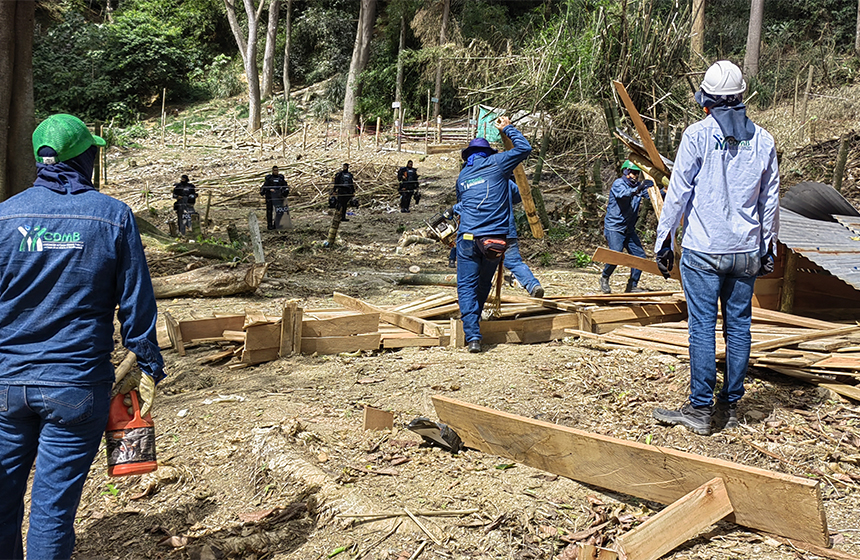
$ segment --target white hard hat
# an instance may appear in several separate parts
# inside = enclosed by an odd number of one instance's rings
[[[740,68],[731,62],[726,60],[722,60],[716,62],[708,69],[700,86],[702,90],[711,95],[734,95],[743,93],[746,89],[746,83],[743,78]]]

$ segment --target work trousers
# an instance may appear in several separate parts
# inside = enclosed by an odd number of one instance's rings
[[[711,254],[683,249],[680,265],[681,274],[688,312],[689,349],[691,377],[690,403],[696,408],[712,405],[716,381],[715,330],[719,303],[723,321],[723,331],[727,352],[724,382],[718,398],[722,402],[735,403],[745,394],[743,385],[748,366],[751,341],[751,309],[754,284],[760,265],[759,251],[734,254]]]
[[[278,229],[282,216],[282,212],[277,212],[277,208],[284,206],[284,198],[266,198],[266,205],[267,229]]]
[[[0,385],[0,488],[4,494],[0,502],[0,558],[23,559],[22,529],[24,510],[24,499],[29,475],[35,461],[35,474],[32,483],[27,551],[27,560],[63,560],[71,557],[75,542],[74,523],[84,484],[93,460],[99,448],[108,418],[111,385],[63,387],[36,385]]]
[[[507,237],[507,249],[504,256],[504,267],[510,271],[518,283],[526,289],[529,293],[540,283],[530,269],[524,262],[520,253],[517,238],[513,238]]]
[[[401,210],[405,211],[409,211],[412,198],[415,192],[414,190],[400,190],[400,206]]]
[[[620,231],[604,229],[604,233],[609,249],[619,252],[625,250],[630,254],[637,257],[647,258],[638,235],[635,230],[626,231]],[[636,286],[641,276],[642,271],[631,267],[630,278],[631,286]],[[617,265],[606,264],[603,270],[602,277],[609,278],[614,272]]]
[[[465,240],[461,235],[457,242],[457,291],[461,318],[466,342],[481,340],[481,336],[479,323],[482,310],[490,291],[494,275],[502,258],[489,259],[480,251],[475,240]]]
[[[346,218],[347,209],[350,201],[353,197],[353,195],[337,195],[337,203],[336,212],[340,212],[340,216],[341,220]]]

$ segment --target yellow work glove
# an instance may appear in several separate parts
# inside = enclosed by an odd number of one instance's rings
[[[145,417],[151,410],[154,402],[156,384],[154,378],[143,373],[138,388],[141,404],[141,417]]]

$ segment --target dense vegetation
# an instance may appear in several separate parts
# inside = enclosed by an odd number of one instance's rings
[[[610,95],[610,79],[624,80],[641,107],[650,107],[650,113],[684,120],[686,92],[698,82],[695,74],[716,58],[743,59],[749,15],[749,0],[708,0],[706,13],[705,60],[695,61],[689,51],[690,4],[673,0],[452,0],[446,45],[438,45],[443,0],[379,0],[369,65],[362,76],[363,88],[357,110],[369,120],[379,116],[389,121],[396,80],[401,15],[407,20],[403,102],[413,118],[424,114],[428,90],[433,90],[438,57],[444,57],[441,114],[456,115],[478,102],[536,110],[551,110],[563,126],[572,129],[592,115]],[[67,0],[59,2],[40,1],[34,49],[35,96],[38,113],[66,111],[95,119],[129,121],[154,107],[165,87],[170,101],[183,102],[243,93],[241,58],[228,25],[223,0]],[[854,80],[859,66],[853,52],[857,5],[855,0],[776,0],[766,3],[760,74],[750,82],[758,104],[771,104],[777,97],[793,94],[795,78],[812,62],[827,85],[836,85]],[[312,113],[320,116],[337,111],[342,99],[354,41],[360,0],[293,0],[289,75],[293,90],[328,79],[328,93],[317,100]],[[277,42],[274,81],[278,95],[285,39],[282,24]],[[266,14],[263,10],[258,55],[262,59]]]

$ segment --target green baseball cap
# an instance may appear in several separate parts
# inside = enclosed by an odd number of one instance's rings
[[[55,114],[43,121],[35,130],[32,137],[35,158],[37,162],[50,164],[69,160],[83,153],[92,145],[106,146],[105,140],[98,136],[91,134],[85,123],[75,116],[64,114]],[[53,162],[44,160],[38,154],[39,149],[46,146],[51,148],[58,153]]]

